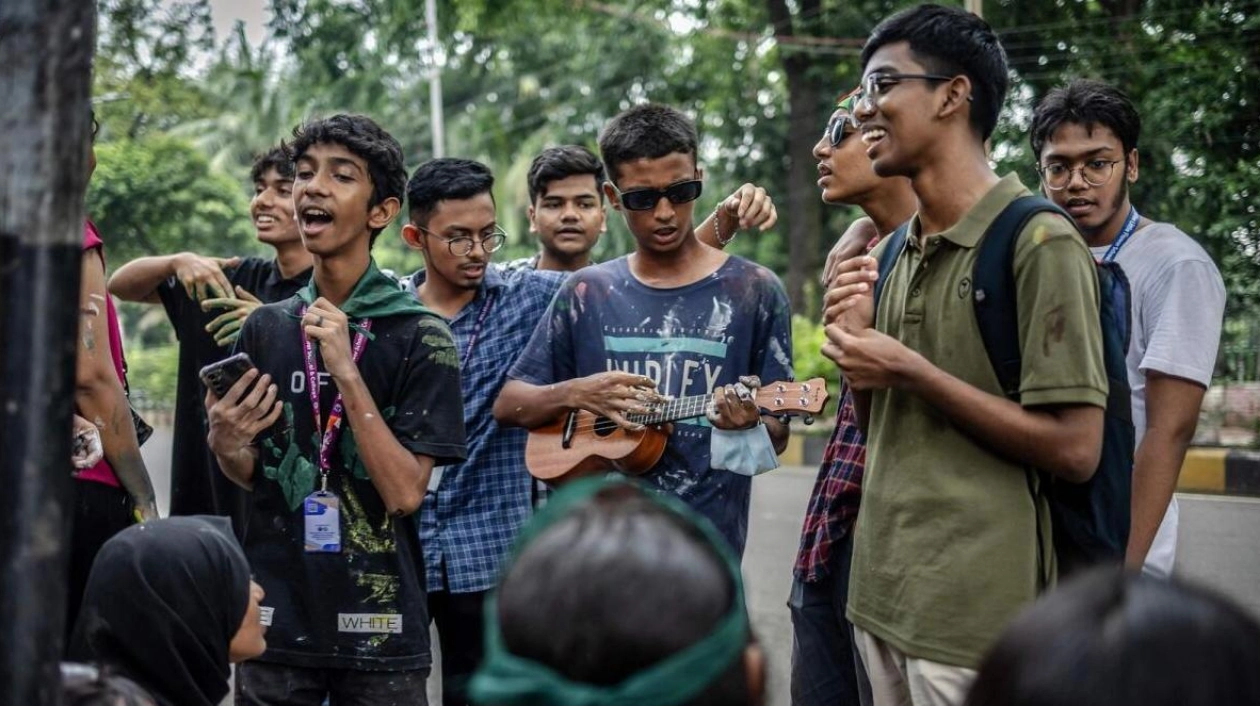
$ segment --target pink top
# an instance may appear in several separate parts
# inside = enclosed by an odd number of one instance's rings
[[[114,304],[111,298],[106,293],[105,302],[107,316],[108,336],[113,363],[120,382],[124,382],[124,367],[122,353],[121,333]],[[79,471],[76,478],[107,484],[116,487],[122,486],[108,461],[103,458],[95,466]],[[85,220],[84,249],[85,257],[99,257],[104,267],[103,242],[93,223]]]

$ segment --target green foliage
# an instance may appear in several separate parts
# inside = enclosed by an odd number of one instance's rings
[[[126,348],[126,354],[128,369],[127,377],[134,404],[138,406],[149,407],[173,406],[178,378],[178,343],[169,343],[159,346],[137,347]]]
[[[821,420],[834,415],[839,395],[839,372],[835,364],[820,352],[826,340],[822,324],[798,314],[792,316],[793,356],[794,373],[797,380],[806,380],[818,377],[826,379],[830,397],[826,408],[822,414],[816,417]]]
[[[908,0],[638,0],[628,3],[552,0],[438,0],[438,45],[426,42],[424,0],[269,0],[273,18],[265,45],[251,48],[239,32],[216,45],[209,25],[208,0],[101,0],[101,30],[95,77],[102,167],[94,183],[92,208],[111,242],[111,263],[135,254],[211,246],[212,252],[244,252],[250,247],[241,185],[252,154],[278,141],[301,119],[344,111],[368,113],[400,139],[411,169],[432,155],[429,74],[441,71],[447,154],[480,159],[494,169],[500,221],[512,238],[498,258],[522,256],[536,249],[525,220],[525,168],[539,149],[567,142],[594,146],[600,127],[619,110],[647,99],[677,105],[697,118],[707,188],[696,209],[697,221],[740,184],[749,180],[767,187],[780,207],[780,224],[773,232],[740,234],[730,249],[773,268],[799,296],[797,313],[811,314],[818,301],[816,267],[857,210],[819,207],[816,189],[801,177],[834,97],[858,83],[860,46],[880,19],[912,3]],[[1033,106],[1050,88],[1078,75],[1116,81],[1138,102],[1145,124],[1135,201],[1147,215],[1174,222],[1203,243],[1222,270],[1230,294],[1226,343],[1246,344],[1242,324],[1260,304],[1260,230],[1255,205],[1260,186],[1260,80],[1260,0],[1113,0],[1036,3],[990,0],[983,8],[1009,54],[1013,83],[992,152],[1000,172],[1018,171],[1030,187],[1036,183],[1025,134]],[[401,243],[396,226],[382,235],[375,254],[382,265],[403,274],[419,267],[422,260]],[[632,241],[620,216],[611,212],[596,258],[609,259],[630,250]],[[143,171],[161,171],[160,159],[198,165],[145,181]],[[135,196],[113,195],[117,177]],[[134,151],[138,167],[115,166]],[[189,140],[177,149],[152,138]]]
[[[97,145],[98,166],[87,196],[88,210],[106,238],[111,265],[120,264],[137,257],[187,251],[226,256],[258,252],[248,214],[248,203],[241,185],[225,175],[212,171],[205,156],[185,141],[157,134],[137,141],[123,140]]]

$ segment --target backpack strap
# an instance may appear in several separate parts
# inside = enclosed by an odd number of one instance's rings
[[[908,235],[909,221],[901,225],[887,238],[888,242],[878,261],[878,279],[875,284],[873,294],[874,304],[877,312],[884,287],[888,277],[905,247]]]
[[[987,354],[1003,391],[1008,398],[1018,401],[1022,366],[1014,269],[1014,257],[1017,240],[1030,218],[1039,213],[1051,211],[1070,219],[1067,214],[1047,199],[1031,195],[1015,199],[996,217],[983,236],[973,271],[973,297],[976,319]]]

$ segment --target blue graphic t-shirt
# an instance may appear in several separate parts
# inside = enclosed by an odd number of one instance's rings
[[[641,283],[630,272],[627,257],[578,271],[563,285],[508,377],[543,386],[616,369],[652,378],[662,394],[675,397],[709,394],[722,385],[736,383],[741,375],[759,375],[763,384],[792,379],[789,305],[783,286],[771,271],[733,255],[711,275],[681,288],[654,288]],[[750,477],[710,468],[710,424],[704,416],[676,422],[660,462],[643,477],[663,490],[676,494],[712,521],[741,556],[745,544],[750,496]]]

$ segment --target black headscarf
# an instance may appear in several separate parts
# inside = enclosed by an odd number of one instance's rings
[[[93,660],[136,681],[162,703],[217,705],[228,692],[230,642],[239,628],[249,605],[250,575],[248,563],[225,517],[194,516],[163,519],[127,528],[105,543],[92,565],[74,641]]]

